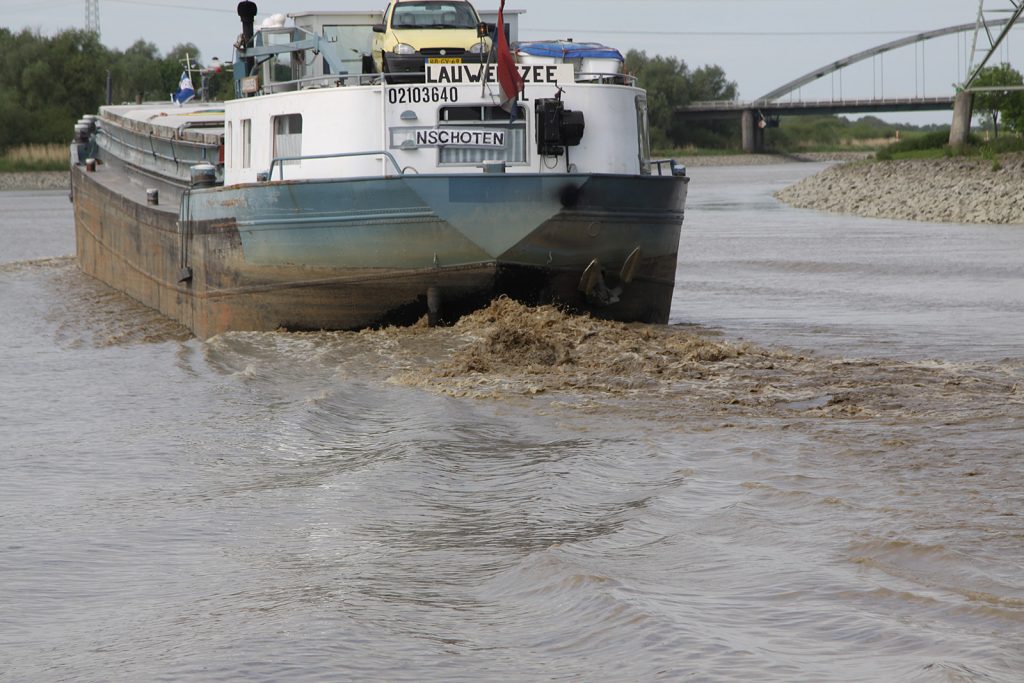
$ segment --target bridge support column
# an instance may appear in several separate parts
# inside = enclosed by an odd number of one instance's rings
[[[742,130],[742,147],[744,152],[749,153],[760,153],[764,151],[764,131],[759,125],[759,117],[755,111],[751,110],[744,110],[742,114],[741,126]]]
[[[967,144],[971,127],[971,123],[973,112],[973,93],[967,92],[958,92],[955,99],[953,118],[950,134],[949,143],[951,147],[958,148]]]

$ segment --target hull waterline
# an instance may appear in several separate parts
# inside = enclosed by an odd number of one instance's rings
[[[687,179],[604,176],[438,176],[274,183],[186,191],[181,217],[176,207],[145,204],[145,192],[114,164],[90,173],[76,166],[73,178],[78,254],[82,270],[175,319],[203,339],[228,330],[349,329],[416,322],[435,305],[437,317],[450,322],[504,294],[531,304],[550,303],[612,319],[666,322],[671,301]],[[600,267],[600,289],[583,292],[579,284],[586,268],[594,262]],[[621,282],[623,266],[633,252],[629,282]]]

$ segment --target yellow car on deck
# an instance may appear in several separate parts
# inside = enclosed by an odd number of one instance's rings
[[[427,63],[480,63],[485,61],[492,45],[487,25],[482,23],[474,7],[466,0],[394,0],[385,11],[383,23],[373,26],[374,35],[372,54],[377,71],[384,74],[419,74],[425,72]]]

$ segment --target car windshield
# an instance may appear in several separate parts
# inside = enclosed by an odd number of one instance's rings
[[[439,29],[443,28],[472,29],[478,25],[478,18],[474,9],[468,2],[447,2],[425,1],[423,2],[407,2],[399,3],[395,8],[392,23],[392,28]]]

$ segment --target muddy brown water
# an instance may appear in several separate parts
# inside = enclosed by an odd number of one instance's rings
[[[482,681],[697,680],[720,681],[1021,681],[1024,658],[1024,229],[871,221],[788,209],[770,195],[820,165],[695,168],[671,326],[609,324],[501,301],[449,328],[311,334],[231,333],[206,342],[77,272],[66,192],[0,192],[0,669],[0,681]]]

